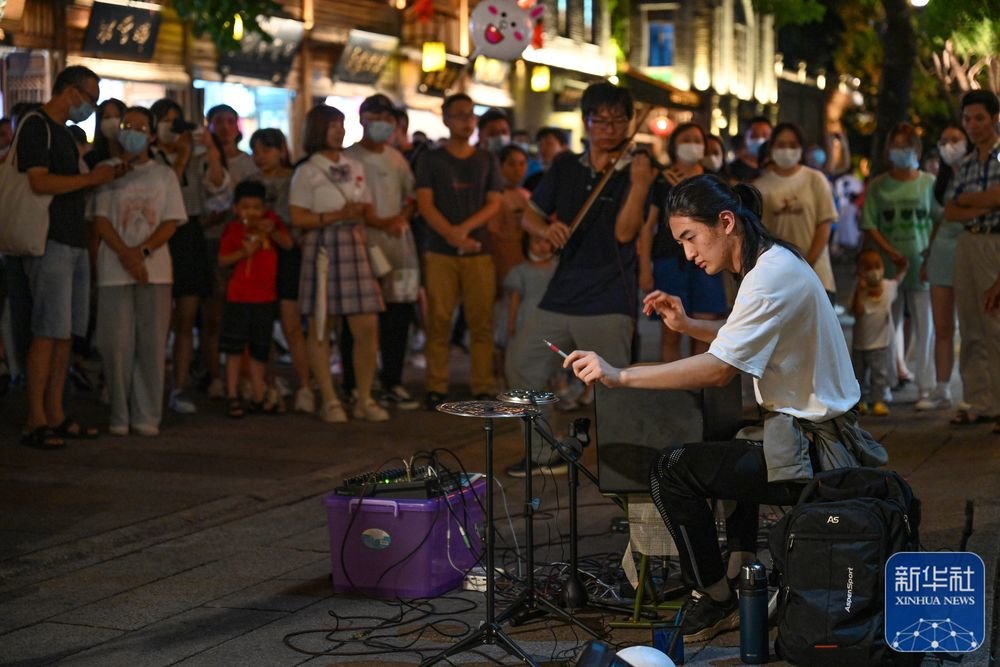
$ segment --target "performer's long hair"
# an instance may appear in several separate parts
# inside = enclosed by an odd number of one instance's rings
[[[668,216],[686,216],[712,228],[720,224],[720,214],[724,211],[732,211],[743,230],[741,271],[740,278],[753,269],[760,254],[776,244],[785,248],[802,258],[798,250],[790,244],[773,236],[761,223],[762,201],[760,192],[751,185],[741,183],[733,186],[714,174],[703,174],[683,181],[671,189],[665,206]]]

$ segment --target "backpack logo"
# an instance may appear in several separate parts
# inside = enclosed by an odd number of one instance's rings
[[[826,522],[828,524],[839,524],[840,518],[839,516],[833,515],[829,515]]]
[[[850,613],[853,601],[853,591],[854,583],[853,568],[848,566],[847,571],[847,584],[845,608],[846,613]],[[835,516],[830,518],[836,518]]]

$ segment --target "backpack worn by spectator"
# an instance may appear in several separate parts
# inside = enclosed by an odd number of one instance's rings
[[[895,472],[870,468],[843,468],[817,474],[801,494],[798,504],[771,529],[769,540],[775,568],[779,573],[778,632],[775,648],[777,655],[795,665],[865,666],[918,664],[921,654],[899,653],[887,647],[884,636],[885,619],[884,574],[886,561],[897,551],[917,551],[920,504],[905,481]]]

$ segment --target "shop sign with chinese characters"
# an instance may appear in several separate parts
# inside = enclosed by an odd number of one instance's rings
[[[342,55],[338,62],[336,70],[336,80],[358,84],[373,85],[377,82],[395,52],[399,41],[397,37],[373,33],[352,29]]]
[[[161,15],[154,5],[139,4],[133,5],[121,5],[96,2],[92,6],[90,18],[84,36],[82,52],[86,54],[95,56],[144,61],[152,60],[161,19]]]
[[[247,34],[240,43],[240,51],[220,54],[219,59],[220,70],[227,75],[239,75],[281,83],[286,79],[302,42],[304,31],[304,23],[296,20],[276,17],[258,17],[257,21],[262,30],[270,37],[270,42],[255,31]]]
[[[985,568],[982,560],[977,554],[966,552],[901,552],[893,555],[886,564],[885,579],[886,618],[885,625],[885,642],[897,652],[939,652],[958,653],[973,652],[981,646],[985,633]]]

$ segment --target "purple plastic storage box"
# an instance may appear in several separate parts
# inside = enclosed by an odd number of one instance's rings
[[[437,596],[460,585],[467,570],[475,565],[483,549],[480,533],[483,527],[483,506],[485,502],[485,478],[480,477],[470,484],[445,496],[427,499],[397,499],[343,496],[332,493],[324,496],[329,528],[333,588],[335,592],[355,592],[379,598],[416,598]],[[459,519],[464,528],[469,543],[458,529]]]

